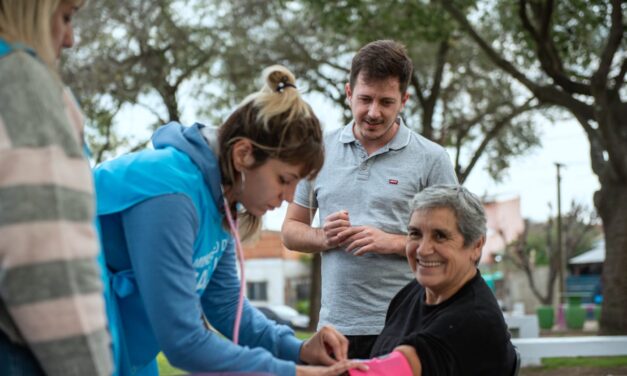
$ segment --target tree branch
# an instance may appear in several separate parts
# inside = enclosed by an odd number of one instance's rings
[[[592,80],[594,85],[605,88],[607,84],[608,74],[614,57],[616,52],[620,46],[624,33],[623,17],[621,4],[621,0],[612,0],[612,12],[611,16],[612,22],[607,43],[601,55],[599,66],[593,76]]]
[[[495,102],[486,108],[481,112],[477,114],[472,118],[468,119],[462,119],[459,123],[455,123],[451,124],[448,128],[455,129],[459,129],[460,138],[465,138],[470,131],[473,125],[481,122],[487,115],[495,113],[498,108],[502,106],[506,106],[508,103],[501,102],[497,103]]]
[[[131,153],[136,152],[146,147],[146,145],[151,141],[149,140],[144,140],[146,141],[142,141],[137,144],[129,149],[128,153]]]
[[[425,101],[421,101],[423,108],[423,133],[433,135],[433,117],[435,106],[440,95],[443,73],[449,48],[448,40],[445,38],[439,45],[436,57],[436,64],[429,96]]]
[[[417,98],[422,108],[426,108],[426,99],[425,99],[422,86],[415,72],[412,72],[412,75],[410,81],[411,85],[413,86],[416,93]]]
[[[163,119],[160,115],[155,109],[151,107],[146,104],[142,103],[138,101],[136,104],[144,108],[154,115],[156,117],[160,124],[166,124],[167,122],[167,120]]]
[[[624,59],[621,65],[621,67],[620,71],[616,77],[614,79],[614,84],[612,89],[614,93],[615,96],[623,85],[625,76],[627,72],[627,59]]]
[[[620,103],[620,98],[616,98],[614,93],[607,90],[609,72],[611,67],[614,56],[620,45],[622,40],[624,31],[623,18],[620,0],[612,0],[612,13],[611,15],[612,23],[607,43],[602,53],[598,69],[592,76],[591,84],[592,92],[595,102],[595,118],[604,141],[603,145],[607,151],[612,171],[623,179],[627,179],[627,159],[623,156],[625,155],[620,128],[624,123],[624,116],[617,111],[618,107],[625,104]],[[619,101],[618,105],[615,104]]]
[[[284,23],[281,17],[275,11],[274,19],[287,37],[290,41],[292,45],[297,47],[301,54],[307,56],[309,60],[319,65],[324,64],[328,65],[333,68],[345,73],[349,73],[350,69],[332,62],[328,60],[322,60],[314,58],[309,52],[307,48],[305,48],[299,40],[295,38],[292,31],[287,28]]]
[[[575,117],[585,131],[590,143],[590,149],[591,169],[597,176],[601,176],[607,164],[603,155],[605,147],[597,129],[595,129],[590,125],[589,120],[579,116],[575,113],[573,113]]]
[[[451,0],[440,0],[445,9],[460,25],[498,67],[516,79],[525,86],[542,102],[549,104],[557,105],[567,109],[581,117],[587,119],[594,119],[594,113],[591,106],[574,98],[570,95],[552,86],[540,86],[532,81],[516,68],[507,60],[502,57],[479,35],[461,12],[452,4]]]
[[[508,114],[502,118],[496,121],[495,125],[486,133],[482,141],[467,166],[464,170],[460,178],[460,182],[466,179],[484,152],[490,142],[497,136],[499,132],[513,120],[517,116],[532,109],[539,107],[539,105],[531,105],[531,102],[536,98],[532,97],[527,100],[523,105],[516,107]]]
[[[503,70],[508,73],[529,88],[536,88],[537,86],[521,72],[517,69],[508,61],[502,57],[478,34],[462,12],[453,5],[451,0],[440,0],[445,9],[460,25],[480,47],[493,62]]]
[[[119,111],[123,103],[117,102],[114,110],[110,112],[107,118],[107,124],[105,128],[105,142],[98,151],[94,160],[95,164],[101,163],[105,152],[108,151],[111,146],[112,129],[113,123],[113,118]]]
[[[545,7],[538,6],[540,14],[541,24],[541,31],[539,34],[530,21],[527,14],[527,0],[519,0],[519,13],[523,26],[535,41],[537,56],[540,63],[545,72],[553,79],[555,83],[568,93],[590,95],[590,86],[575,82],[569,79],[564,72],[563,65],[556,48],[550,36],[550,24],[553,8],[553,4],[550,0]]]
[[[546,0],[546,6],[544,7],[541,19],[540,37],[546,40],[549,36],[550,26],[554,8],[554,0]]]

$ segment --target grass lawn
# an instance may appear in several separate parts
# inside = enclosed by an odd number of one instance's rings
[[[528,367],[521,370],[521,376],[584,376],[627,375],[627,356],[621,356],[617,357],[589,357],[567,358],[554,358],[542,359],[542,367]]]
[[[613,367],[620,367],[627,366],[627,356],[616,356],[612,357],[586,357],[564,358],[548,358],[542,360],[542,369],[553,369],[567,367],[600,367],[604,368]]]
[[[177,369],[170,365],[163,353],[158,354],[158,363],[160,376],[166,376],[183,375],[187,372]],[[294,334],[300,339],[306,339],[312,336],[312,332],[307,332],[298,331]]]

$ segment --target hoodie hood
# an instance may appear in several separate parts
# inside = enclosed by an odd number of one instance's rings
[[[221,176],[218,158],[201,133],[201,129],[205,128],[205,124],[195,123],[191,127],[186,127],[176,122],[171,122],[162,126],[156,130],[152,137],[152,143],[155,149],[162,149],[168,147],[173,147],[186,154],[201,171],[205,182],[209,189],[212,197],[219,208],[223,208],[223,203],[221,185]]]

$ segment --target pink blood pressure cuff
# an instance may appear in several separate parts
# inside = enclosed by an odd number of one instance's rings
[[[364,361],[364,364],[368,365],[369,369],[368,371],[363,371],[356,369],[349,369],[349,376],[411,376],[413,375],[411,367],[403,354],[398,351],[394,351],[391,353],[381,357]]]

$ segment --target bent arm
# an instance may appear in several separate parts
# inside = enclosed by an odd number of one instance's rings
[[[209,321],[214,327],[228,338],[232,338],[236,311],[239,298],[240,281],[237,274],[235,251],[232,246],[225,251],[219,262],[201,299],[203,310]],[[275,357],[295,362],[299,362],[299,353],[303,342],[295,337],[292,329],[284,325],[279,325],[268,319],[259,311],[250,305],[247,299],[244,299],[244,303],[240,328],[240,343],[251,348],[260,347],[265,349]],[[263,359],[234,359],[233,362],[240,363],[250,361],[262,363]]]
[[[257,371],[285,375],[294,375],[295,363],[275,359],[268,351],[260,348],[252,349],[239,346],[206,329],[202,320],[201,302],[196,292],[195,270],[192,263],[193,247],[198,225],[195,207],[187,196],[176,194],[156,197],[136,205],[124,213],[124,226],[129,252],[137,283],[150,323],[160,347],[172,365],[190,372],[220,372],[231,371],[248,372]],[[219,263],[212,279],[222,266]]]
[[[400,345],[393,350],[401,352],[406,359],[411,367],[413,376],[422,376],[422,365],[419,357],[414,347],[407,345]]]
[[[330,248],[327,244],[325,235],[323,229],[319,228],[312,228],[311,223],[315,210],[304,207],[295,203],[291,203],[288,207],[287,212],[281,231],[281,238],[284,245],[291,250],[308,253],[316,253],[328,250]]]
[[[41,64],[25,54],[16,53],[2,59],[0,70],[0,276],[0,316],[0,328],[13,340],[25,341],[47,375],[106,375],[111,373],[112,367],[109,336],[106,330],[106,320],[100,271],[96,259],[99,250],[95,231],[92,224],[94,209],[91,173],[63,109],[60,90],[42,70]],[[13,64],[15,68],[7,72],[7,64]]]

